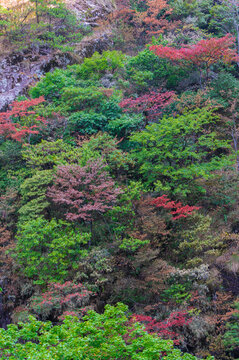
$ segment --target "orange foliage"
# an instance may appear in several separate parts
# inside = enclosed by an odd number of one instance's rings
[[[170,21],[169,17],[173,11],[173,10],[166,0],[145,0],[146,5],[147,9],[144,11],[138,11],[134,9],[131,9],[127,6],[120,6],[119,10],[114,13],[113,18],[115,20],[119,20],[127,24],[135,29],[135,33],[136,37],[142,39],[143,35],[157,35],[163,33],[168,30],[172,30],[176,28],[180,23],[179,21]]]
[[[166,236],[169,235],[169,231],[164,220],[157,210],[152,204],[152,197],[148,197],[139,201],[135,204],[136,208],[137,218],[137,229],[139,229],[142,234],[146,235],[146,238],[154,242],[160,243],[158,241],[165,239]]]
[[[147,30],[145,31],[149,34],[154,35],[162,33],[166,30],[171,30],[175,28],[179,25],[179,22],[170,22],[167,18],[173,11],[173,10],[166,0],[146,0],[146,1],[148,8],[146,11],[142,12],[141,13],[137,12],[137,16],[140,22],[142,22],[145,26]]]

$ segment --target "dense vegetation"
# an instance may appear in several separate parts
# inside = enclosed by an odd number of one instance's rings
[[[238,51],[239,21],[237,0],[132,0],[119,3],[116,11],[101,19],[101,27],[112,27],[112,44],[105,49],[64,68],[57,68],[47,73],[23,95],[0,112],[0,275],[8,280],[0,282],[0,310],[11,312],[11,324],[6,329],[0,328],[0,359],[90,359],[146,359],[205,359],[226,360],[239,358],[239,222],[237,216],[239,208],[239,102]],[[21,13],[0,7],[1,41],[20,51],[40,46],[74,54],[74,46],[90,31],[61,1],[32,0],[22,7]]]

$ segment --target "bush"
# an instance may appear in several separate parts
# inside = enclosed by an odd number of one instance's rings
[[[33,98],[37,98],[40,96],[44,96],[45,99],[50,101],[59,102],[59,99],[62,94],[64,88],[69,87],[76,86],[77,82],[76,78],[72,75],[71,66],[66,70],[60,69],[56,69],[52,72],[47,73],[42,80],[37,83],[38,84],[29,90],[30,94]]]
[[[96,51],[91,58],[85,58],[83,63],[79,67],[77,73],[78,78],[86,80],[87,79],[100,79],[106,72],[113,73],[118,70],[124,67],[124,63],[125,55],[118,51],[103,51],[101,55]]]
[[[174,66],[164,59],[160,59],[152,52],[147,48],[140,52],[134,57],[130,57],[126,64],[126,77],[135,88],[136,91],[142,92],[147,91],[152,87],[160,87],[166,83],[168,89],[175,88],[183,77],[187,76],[187,72],[183,68],[179,69],[178,67]]]
[[[106,98],[106,96],[103,91],[99,88],[95,86],[90,86],[86,88],[74,87],[65,87],[63,91],[61,101],[67,105],[70,111],[76,111],[88,109],[94,107],[99,107],[101,104]]]
[[[131,253],[131,252],[133,253],[139,249],[140,248],[148,244],[149,244],[150,241],[148,240],[143,240],[131,237],[127,238],[124,238],[121,243],[120,242],[119,248],[127,252]]]
[[[164,301],[172,301],[172,300],[179,304],[182,303],[186,302],[191,298],[191,294],[188,293],[185,285],[179,284],[172,284],[168,289],[164,290],[161,296]]]
[[[107,131],[113,136],[117,136],[118,138],[122,138],[127,137],[134,131],[138,130],[143,127],[144,123],[142,114],[135,114],[131,115],[127,114],[125,114],[118,118],[110,121],[107,127]]]
[[[239,80],[229,73],[223,72],[221,72],[218,76],[216,80],[212,82],[211,86],[210,97],[215,98],[218,102],[220,104],[225,108],[227,108],[231,105],[230,103],[233,99],[237,99],[239,95]]]
[[[99,132],[100,131],[104,131],[107,125],[107,117],[102,114],[92,111],[84,112],[86,111],[82,111],[80,112],[76,112],[71,115],[68,119],[68,123],[67,130],[70,133],[76,133],[83,134],[83,135],[87,134],[91,135]]]
[[[95,136],[92,136],[89,141],[85,141],[82,145],[82,157],[83,159],[91,153],[95,154],[95,157],[91,156],[93,158],[96,158],[96,155],[103,158],[104,162],[108,165],[108,169],[110,173],[114,177],[120,177],[129,173],[129,170],[134,166],[134,162],[128,153],[122,151],[119,147],[119,141],[106,133],[99,133]]]

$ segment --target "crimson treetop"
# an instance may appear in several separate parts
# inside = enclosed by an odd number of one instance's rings
[[[25,100],[20,102],[14,101],[10,106],[11,109],[5,112],[0,113],[0,135],[7,137],[20,142],[28,135],[34,134],[38,134],[38,130],[36,129],[46,124],[46,120],[42,117],[36,114],[37,113],[33,110],[34,106],[38,105],[44,102],[44,98],[42,96],[36,99]],[[27,124],[31,126],[27,126]]]
[[[182,64],[186,61],[190,64],[194,64],[200,68],[206,68],[207,72],[208,72],[210,66],[221,61],[226,64],[231,63],[234,61],[238,61],[238,56],[236,52],[235,45],[235,38],[231,34],[227,34],[227,35],[221,38],[213,38],[199,41],[197,44],[191,45],[187,47],[183,47],[179,49],[173,47],[169,47],[160,45],[154,45],[150,47],[150,50],[154,52],[157,56]]]

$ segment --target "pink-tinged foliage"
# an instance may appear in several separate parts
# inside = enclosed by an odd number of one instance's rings
[[[57,205],[63,205],[67,210],[65,214],[67,220],[74,221],[80,219],[87,221],[92,221],[94,216],[98,213],[103,213],[114,206],[118,194],[120,194],[120,190],[115,187],[115,182],[104,169],[105,165],[100,160],[88,162],[85,167],[77,166],[59,166],[57,172],[53,186],[49,188],[48,195]]]
[[[4,136],[20,142],[27,136],[31,134],[38,134],[39,130],[35,130],[40,127],[46,123],[46,121],[44,118],[37,115],[34,110],[29,110],[35,106],[40,104],[44,102],[44,97],[40,97],[36,99],[27,100],[19,102],[16,101],[10,104],[11,109],[5,112],[0,113],[0,136]],[[20,121],[25,118],[29,118],[30,116],[32,121],[33,125],[29,126],[20,125]]]
[[[179,345],[182,341],[179,334],[175,330],[183,327],[189,324],[192,320],[188,318],[188,313],[184,312],[174,311],[176,312],[171,313],[169,317],[163,321],[157,321],[150,316],[140,315],[134,314],[131,319],[132,322],[135,321],[143,323],[145,327],[145,331],[151,334],[153,333],[159,336],[164,338],[173,340],[175,345]]]
[[[238,61],[238,56],[236,52],[235,45],[235,38],[231,34],[227,34],[227,35],[221,38],[213,38],[199,41],[197,44],[177,49],[176,48],[159,45],[154,45],[150,47],[150,50],[154,52],[158,57],[168,59],[174,62],[178,62],[183,65],[186,61],[199,67],[199,68],[204,67],[207,69],[212,65],[221,61],[226,64],[229,64],[235,61]]]
[[[164,109],[174,101],[176,95],[174,91],[166,92],[163,93],[151,91],[150,93],[141,96],[137,98],[127,98],[121,101],[119,105],[125,112],[129,112],[144,113],[148,119],[153,119],[159,117],[162,113]]]
[[[154,205],[159,208],[163,208],[167,210],[170,210],[170,214],[172,215],[172,219],[175,220],[182,218],[185,218],[190,215],[195,211],[200,209],[200,207],[185,205],[184,207],[181,202],[175,202],[168,199],[166,195],[157,198],[152,201],[151,204]]]
[[[149,333],[155,333],[159,336],[164,338],[173,340],[175,345],[179,345],[182,340],[177,332],[174,330],[179,329],[189,324],[192,320],[188,318],[188,312],[172,312],[168,318],[163,321],[157,321],[149,316],[133,314],[131,321],[142,322],[145,326],[145,330]]]
[[[87,310],[90,300],[91,297],[96,295],[91,291],[87,290],[82,283],[75,284],[70,281],[68,281],[63,284],[57,283],[52,283],[48,285],[48,290],[40,296],[33,298],[33,301],[31,305],[32,310],[38,314],[42,314],[47,313],[53,315],[53,314],[57,315],[59,319],[64,319],[68,315],[76,316],[84,314]]]

